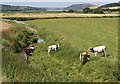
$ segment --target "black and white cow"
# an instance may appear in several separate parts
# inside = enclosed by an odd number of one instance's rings
[[[57,45],[54,45],[48,46],[48,54],[49,56],[50,52],[54,50],[55,51],[60,47],[58,43]]]
[[[106,46],[96,46],[98,47],[93,47],[95,48],[91,47],[87,50],[89,50],[95,54],[96,57],[98,53],[103,53],[106,58]]]

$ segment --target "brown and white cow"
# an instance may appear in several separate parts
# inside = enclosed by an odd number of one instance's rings
[[[49,56],[50,52],[54,50],[55,51],[61,46],[58,44],[56,45],[54,45],[48,46],[48,54]]]
[[[24,55],[26,60],[29,60],[29,56],[31,56],[35,49],[33,44],[30,44],[29,46],[24,49]]]
[[[88,60],[89,62],[90,56],[88,53],[89,52],[83,52],[81,53],[80,54],[80,60],[82,64],[85,64]]]

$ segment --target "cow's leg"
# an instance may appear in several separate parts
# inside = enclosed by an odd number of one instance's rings
[[[55,50],[56,52],[56,47]]]
[[[106,51],[105,50],[103,51],[105,58],[106,56]]]
[[[97,56],[97,52],[93,53],[96,55],[94,56]]]
[[[81,59],[81,53],[80,55],[80,61]]]
[[[29,60],[29,56],[27,56],[27,62]]]
[[[91,58],[88,56],[87,59],[88,60]]]
[[[48,55],[50,55],[50,51],[52,50],[48,49]]]
[[[25,60],[28,60],[28,57],[26,53],[24,53]]]

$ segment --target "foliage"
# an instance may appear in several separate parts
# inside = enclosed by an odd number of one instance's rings
[[[1,5],[2,7],[2,12],[34,12],[38,11],[41,12],[39,11],[43,12],[44,11],[45,13],[46,9],[44,8],[39,8],[35,7],[23,6],[19,6],[5,5]]]
[[[16,32],[16,34],[14,36],[14,43],[15,49],[14,47],[15,51],[15,52],[19,52],[23,50],[23,48],[24,48],[30,44],[35,43],[33,42],[37,42],[37,38],[38,39],[35,34],[31,31],[26,29],[22,29],[22,30]]]
[[[103,14],[104,13],[102,9],[98,8],[95,9],[85,8],[82,10],[84,13],[93,13],[97,14],[95,13],[99,14]]]
[[[93,12],[95,13],[102,14],[104,13],[102,9],[98,8],[97,8],[96,9],[95,8]]]
[[[68,12],[73,13],[74,11],[75,10],[72,9],[68,10]]]
[[[93,12],[92,9],[88,8],[84,8],[83,11],[85,13],[89,13]]]
[[[38,19],[40,18],[36,18],[28,17],[26,18],[22,17],[12,17],[6,18],[6,17],[3,19],[7,19],[14,20],[21,21],[34,20]]]
[[[107,9],[102,9],[105,13],[106,11],[110,13],[115,12],[119,12],[120,11],[119,7],[118,9],[113,9],[105,8]]]
[[[2,46],[9,47],[10,45],[9,41],[5,39],[3,39],[1,40]]]

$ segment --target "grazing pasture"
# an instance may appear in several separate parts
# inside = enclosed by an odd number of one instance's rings
[[[4,61],[5,67],[3,69],[4,75],[6,75],[6,80],[9,81],[18,81],[45,82],[114,82],[118,80],[117,76],[118,72],[118,65],[117,67],[118,57],[118,18],[67,18],[65,19],[44,19],[40,20],[24,21],[23,22],[27,24],[32,28],[37,31],[37,33],[38,37],[44,39],[45,42],[37,43],[36,43],[34,52],[30,59],[32,66],[28,66],[21,62],[23,61],[18,62],[18,60],[14,61],[13,61],[14,65],[10,61],[11,60],[16,60],[11,58],[17,57],[16,56],[16,54],[12,52],[13,56],[9,58],[5,57],[2,58],[5,60],[9,60],[8,63],[13,66],[8,69],[6,69],[7,65]],[[79,59],[79,54],[84,51],[88,50],[89,46],[90,47],[100,46],[98,45],[106,45],[107,49],[106,51],[107,57],[103,57],[103,55],[99,54],[95,57],[93,53],[90,52],[90,60],[84,65],[82,65]],[[47,49],[49,45],[57,44],[58,43],[60,44],[60,48],[55,52],[54,52],[48,56]],[[17,56],[21,57],[22,57],[22,53],[18,53]],[[10,52],[6,53],[3,51],[4,56]],[[19,66],[17,66],[18,63]]]

